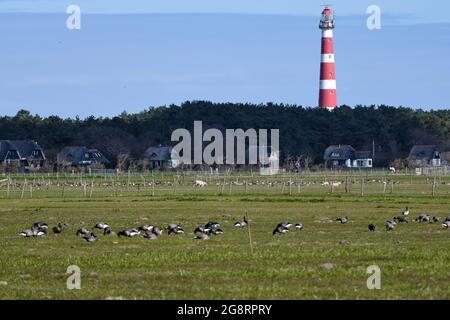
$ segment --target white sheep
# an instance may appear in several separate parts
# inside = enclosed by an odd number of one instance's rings
[[[200,180],[196,180],[194,186],[195,187],[203,188],[207,186],[207,183],[204,181]]]

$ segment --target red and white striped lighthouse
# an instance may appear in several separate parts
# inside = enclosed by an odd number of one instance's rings
[[[320,82],[319,103],[319,108],[325,108],[332,111],[337,106],[336,89],[335,64],[334,54],[333,37],[334,22],[333,13],[331,9],[326,6],[322,13],[319,27],[322,31],[321,60]]]

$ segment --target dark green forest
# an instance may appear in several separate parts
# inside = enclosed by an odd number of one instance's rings
[[[0,139],[32,139],[38,141],[45,151],[48,158],[53,159],[62,147],[70,145],[82,145],[101,150],[113,163],[119,154],[128,154],[132,157],[139,158],[147,147],[159,144],[169,144],[172,131],[178,128],[192,129],[194,120],[203,120],[203,127],[230,128],[280,129],[280,145],[282,161],[308,156],[315,163],[322,162],[323,151],[329,144],[349,144],[359,150],[371,150],[375,144],[375,165],[385,165],[394,160],[406,157],[413,144],[435,144],[441,147],[443,151],[450,150],[450,110],[426,111],[401,107],[379,106],[361,106],[351,107],[344,105],[331,112],[317,108],[306,108],[300,106],[268,103],[259,105],[251,104],[216,103],[201,101],[192,101],[177,105],[149,108],[142,112],[134,114],[123,113],[114,117],[89,117],[85,119],[61,118],[57,116],[41,117],[22,109],[14,116],[4,116],[0,118]]]

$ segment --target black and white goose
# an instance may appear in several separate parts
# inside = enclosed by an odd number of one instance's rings
[[[290,229],[286,228],[286,224],[284,223],[279,223],[275,228],[272,233],[273,235],[278,234],[286,234],[286,233],[290,231],[288,230]]]
[[[143,238],[146,239],[150,240],[154,240],[158,239],[159,235],[153,232],[148,232],[144,234]]]
[[[47,230],[48,228],[48,224],[44,222],[40,221],[38,222],[33,223],[32,228],[32,229],[39,230]]]
[[[342,224],[346,224],[348,222],[348,218],[346,215],[345,217],[341,217],[336,219],[336,221],[341,223]]]
[[[78,229],[76,234],[77,236],[82,235],[86,235],[90,234],[90,232],[87,228],[83,227],[82,227]]]
[[[94,242],[98,240],[98,236],[96,234],[92,233],[89,233],[91,234],[82,237],[82,241],[83,240],[87,242]]]
[[[162,229],[156,226],[154,226],[152,232],[153,233],[159,236],[162,235],[163,231]]]
[[[134,229],[129,229],[123,230],[118,233],[118,236],[133,237],[135,237],[141,234],[141,231],[137,230],[139,229],[132,228]]]
[[[409,215],[410,212],[408,207],[406,207],[405,210],[402,211],[402,215],[406,216]]]
[[[101,222],[96,224],[95,224],[94,228],[104,230],[106,228],[110,227],[107,223]]]
[[[169,235],[172,234],[183,234],[184,232],[184,231],[181,226],[180,226],[176,224],[169,224],[166,228],[167,231]]]
[[[61,223],[58,223],[52,230],[54,234],[60,234],[62,232],[63,228]]]
[[[234,226],[238,228],[243,228],[247,226],[248,222],[245,216],[244,216],[242,220],[235,223]]]
[[[386,231],[389,231],[387,232],[394,230],[394,223],[393,225],[392,221],[387,221],[386,224]]]
[[[214,235],[218,235],[223,234],[223,230],[220,228],[213,228],[212,230],[211,228],[211,233]]]
[[[222,228],[220,227],[222,226],[218,223],[213,221],[209,221],[206,225],[205,223],[205,228],[218,229]]]
[[[201,233],[207,234],[211,234],[212,230],[213,229],[205,226],[199,226],[194,229],[194,234]]]
[[[430,216],[427,214],[423,213],[422,215],[421,213],[417,219],[415,219],[415,221],[420,222],[429,222],[430,220]]]
[[[303,228],[303,224],[301,223],[296,223],[295,225],[295,229],[298,231],[302,230]]]
[[[107,235],[112,233],[112,231],[111,227],[107,226],[109,227],[104,228],[103,231],[103,235]]]
[[[149,231],[149,232],[153,231],[154,226],[146,224],[144,225],[143,225],[139,227],[138,226],[138,230],[143,231]]]
[[[433,216],[432,219],[433,224],[434,223],[438,223],[440,221],[440,217],[438,216]]]
[[[374,232],[376,229],[376,225],[372,223],[368,225],[368,227],[369,231],[370,231]]]
[[[409,223],[409,219],[405,216],[396,216],[398,217],[394,217],[393,220],[394,221],[397,223]]]
[[[210,235],[203,233],[201,233],[196,235],[195,234],[194,239],[203,240],[209,240],[211,238]]]
[[[21,231],[19,234],[19,236],[26,237],[34,237],[35,231],[30,229],[28,229]]]
[[[449,222],[450,220],[450,216],[448,216],[444,222]]]
[[[442,223],[442,227],[445,229],[448,229],[450,226],[450,221],[444,221],[446,222]]]

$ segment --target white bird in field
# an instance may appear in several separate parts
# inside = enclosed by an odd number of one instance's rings
[[[444,229],[448,229],[450,226],[450,221],[447,221],[443,223],[442,226]]]
[[[295,229],[299,231],[303,229],[303,224],[302,223],[298,223],[296,224],[295,225]]]
[[[402,210],[402,214],[405,216],[409,215],[410,212],[408,207],[407,206],[403,212]]]

